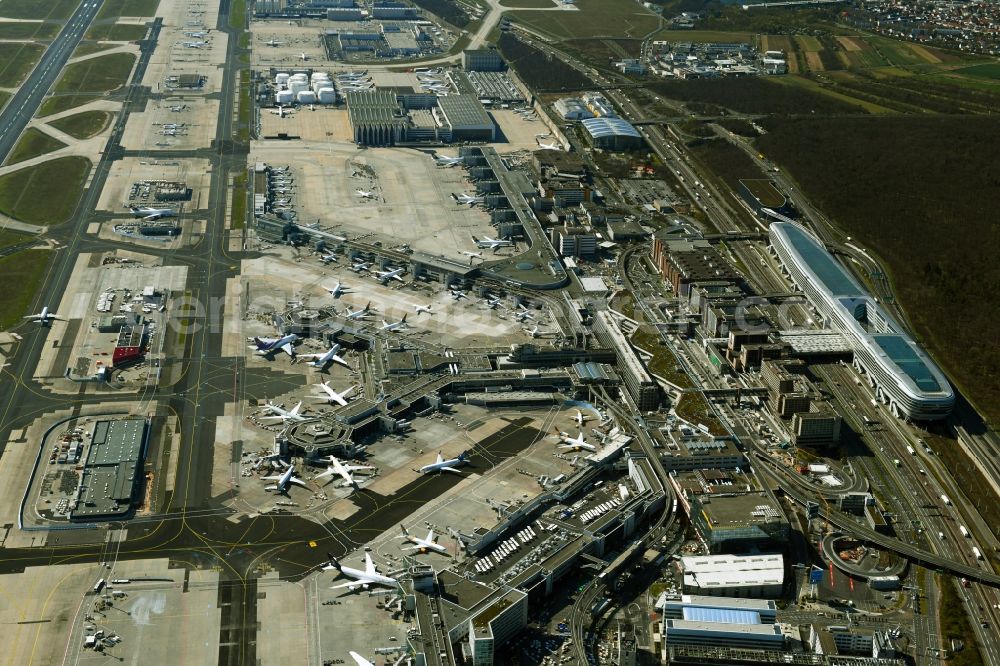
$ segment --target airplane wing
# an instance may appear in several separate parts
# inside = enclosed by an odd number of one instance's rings
[[[294,357],[296,356],[295,352],[294,347],[291,343],[286,343],[280,348],[286,352],[289,356]]]
[[[330,360],[334,362],[342,365],[347,368],[352,369],[352,367],[345,359],[338,355],[334,355]]]
[[[279,475],[275,475],[277,476],[272,476],[262,477],[262,480],[280,480],[281,476]]]
[[[439,471],[455,473],[461,475],[462,473],[459,469],[452,467],[442,467]]]
[[[429,543],[434,543],[434,531],[430,530],[425,540]]]
[[[437,464],[444,462],[444,460],[440,452],[437,454],[436,463]]]
[[[365,570],[366,574],[371,575],[375,575],[378,573],[372,560],[370,555],[367,551],[365,554],[365,563],[366,567]]]
[[[307,484],[303,481],[300,479],[293,476],[289,480],[289,482],[300,486],[306,488],[308,488]]]
[[[314,481],[331,476],[336,473],[336,470],[332,468],[328,468],[328,469],[314,476],[313,479]]]
[[[349,655],[353,658],[357,666],[374,666],[374,664],[361,656],[355,652],[349,650]]]
[[[342,583],[342,584],[331,586],[330,589],[339,589],[348,588],[352,591],[357,588],[362,586],[364,583],[353,581]]]

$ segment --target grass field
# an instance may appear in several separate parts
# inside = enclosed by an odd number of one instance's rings
[[[0,42],[0,87],[16,87],[20,85],[37,62],[44,50],[42,45],[30,43],[6,42]]]
[[[40,107],[38,116],[43,117],[56,114],[66,110],[78,107],[100,98],[100,95],[86,94],[77,95],[73,94],[65,94],[52,96],[45,99]]]
[[[79,0],[47,0],[43,2],[36,0],[1,0],[0,5],[0,16],[15,19],[40,19],[61,20],[69,17],[79,4]]]
[[[671,42],[689,42],[696,43],[719,42],[740,42],[753,43],[753,37],[750,33],[742,32],[709,31],[697,30],[661,30],[654,35],[653,39]]]
[[[246,25],[247,4],[248,0],[231,0],[230,5],[230,10],[228,20],[229,26],[234,30],[241,31],[245,29]]]
[[[55,23],[0,22],[0,39],[48,39],[53,37],[58,33],[59,25]]]
[[[106,0],[98,14],[97,19],[116,17],[150,17],[155,15],[159,0]]]
[[[673,407],[677,416],[694,425],[704,424],[713,435],[722,436],[728,434],[725,428],[718,420],[704,396],[699,390],[683,393],[678,403]]]
[[[12,95],[9,93],[0,90],[0,109],[2,109],[5,105]]]
[[[954,72],[965,76],[969,76],[994,80],[1000,80],[1000,63],[989,63],[959,69]]]
[[[112,91],[124,85],[136,59],[132,53],[117,53],[94,58],[67,66],[59,80],[54,87],[54,91],[60,93],[103,93]]]
[[[658,28],[659,18],[632,0],[579,0],[576,4],[579,10],[575,11],[554,10],[550,12],[541,11],[525,12],[511,12],[510,16],[518,22],[559,39],[585,38],[598,36],[617,37],[643,37]]]
[[[818,38],[812,36],[800,35],[794,36],[794,38],[800,49],[807,52],[818,52],[823,48]]]
[[[6,164],[11,165],[63,148],[66,144],[54,138],[35,128],[31,127],[26,129],[9,155]]]
[[[234,176],[231,212],[231,229],[242,229],[245,225],[247,209],[247,188],[248,176],[246,171],[244,170]]]
[[[103,111],[86,111],[81,113],[68,116],[52,121],[49,124],[63,132],[78,139],[86,139],[96,135],[106,128],[111,118],[111,114]]]
[[[92,164],[88,159],[81,157],[64,157],[13,172],[0,177],[0,212],[21,221],[41,225],[56,225],[68,221],[75,209]]]
[[[106,42],[86,42],[80,44],[74,52],[72,57],[77,57],[89,55],[117,47],[118,45]]]
[[[140,40],[145,36],[147,29],[145,25],[125,24],[118,24],[112,23],[105,25],[95,25],[88,31],[85,38],[91,40],[114,41],[135,41]]]
[[[37,292],[39,287],[47,272],[52,253],[47,250],[26,249],[0,259],[0,282],[8,284],[17,284],[18,288],[8,289],[3,299],[0,299],[0,330],[6,330],[21,322]]]
[[[0,229],[0,248],[4,248],[27,241],[30,237],[28,235],[10,231],[5,229]]]

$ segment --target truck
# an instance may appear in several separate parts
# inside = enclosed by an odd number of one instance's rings
[[[939,539],[943,541],[944,539],[945,541],[945,536],[943,532],[939,531],[938,534]]]
[[[971,536],[969,532],[965,526],[963,525],[959,525],[959,530],[963,537],[968,539],[972,537]]]
[[[907,445],[906,448],[909,455],[913,456],[917,455],[915,450],[911,445]]]
[[[895,459],[894,458],[893,463],[897,468],[901,468],[902,466],[902,464],[900,460],[899,459]]]
[[[979,547],[973,547],[972,550],[973,555],[974,555],[977,560],[984,560],[984,558],[982,552],[977,548]]]
[[[952,504],[951,500],[949,499],[947,495],[943,494],[939,496],[943,502],[946,506],[951,506]]]

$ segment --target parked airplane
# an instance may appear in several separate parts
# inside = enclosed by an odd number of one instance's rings
[[[348,307],[344,317],[349,320],[355,320],[360,319],[364,317],[369,313],[370,309],[370,301],[364,308],[353,312],[352,313]]]
[[[293,421],[297,422],[305,420],[306,417],[301,414],[300,410],[302,406],[302,401],[299,401],[293,409],[288,410],[269,402],[263,407],[274,414],[260,417],[261,419],[280,420],[283,422]]]
[[[200,39],[206,37],[206,33],[202,32],[185,32],[184,35],[188,37]]]
[[[547,150],[562,151],[563,149],[561,145],[553,143],[546,143],[538,142],[539,148]]]
[[[265,487],[265,490],[271,490],[276,491],[282,494],[287,494],[291,484],[298,485],[305,488],[309,488],[301,479],[296,476],[294,466],[290,466],[280,475],[261,477],[265,480],[273,480],[277,482],[274,485]]]
[[[336,457],[331,455],[327,459],[330,465],[325,471],[313,477],[313,481],[331,476],[338,475],[344,480],[340,487],[352,487],[357,488],[357,483],[353,476],[352,472],[363,470],[372,470],[376,468],[368,466],[345,464]]]
[[[452,192],[452,197],[458,204],[466,204],[472,207],[484,202],[485,198],[484,196],[475,196],[464,194],[459,195]]]
[[[278,339],[256,337],[252,338],[254,345],[248,348],[256,349],[255,353],[267,356],[280,350],[285,352],[294,359],[296,355],[294,345],[298,338],[297,334],[289,334]]]
[[[461,254],[468,256],[471,259],[476,258],[483,259],[483,253],[481,252],[462,251]]]
[[[464,162],[464,157],[459,157],[435,156],[434,158],[437,166],[447,167],[451,167],[456,166]]]
[[[375,666],[374,663],[369,661],[355,652],[349,650],[349,654],[355,661],[357,666]]]
[[[57,314],[49,312],[48,307],[46,306],[42,308],[41,313],[25,316],[24,319],[32,320],[42,326],[48,326],[52,320],[65,320]]]
[[[166,217],[172,217],[177,215],[176,211],[171,208],[155,208],[144,206],[135,207],[131,205],[129,208],[134,217],[150,220],[154,220]]]
[[[583,413],[581,410],[577,409],[576,412],[576,417],[573,419],[582,427],[586,421],[590,420],[594,418],[589,415]]]
[[[440,471],[456,473],[462,473],[456,467],[466,464],[468,459],[465,453],[460,454],[457,458],[445,460],[439,451],[435,462],[422,466],[418,471],[423,474]]]
[[[563,443],[558,448],[568,449],[576,451],[583,449],[591,451],[595,451],[597,450],[595,446],[586,442],[582,430],[576,438],[571,437],[567,432],[556,431],[556,434]]]
[[[456,290],[451,290],[451,294],[454,300],[457,301],[468,297],[464,291]]]
[[[365,199],[375,199],[377,195],[373,192],[369,191],[365,191],[358,189],[356,191],[356,195]]]
[[[390,322],[383,320],[381,330],[388,332],[392,332],[406,328],[406,315],[405,313],[400,321],[396,322]]]
[[[488,296],[483,299],[483,301],[486,305],[488,309],[494,309],[498,307],[501,303],[501,299],[497,297],[492,297]]]
[[[400,525],[404,538],[415,545],[403,548],[409,550],[419,550],[422,554],[432,550],[439,553],[445,554],[449,554],[447,549],[442,545],[436,543],[434,530],[430,530],[426,538],[421,538],[410,534],[402,524]]]
[[[475,236],[472,236],[473,241],[475,242],[478,248],[490,249],[495,251],[500,248],[506,247],[510,247],[514,245],[513,241],[505,239],[494,239],[487,237],[480,239]]]
[[[399,586],[398,581],[394,578],[380,574],[372,561],[370,554],[365,552],[365,570],[360,570],[343,566],[329,553],[329,564],[323,567],[324,570],[336,569],[340,574],[355,580],[330,587],[332,589],[348,588],[350,592],[360,588],[367,589],[373,585],[380,585],[394,588]]]
[[[540,330],[540,328],[537,324],[531,329],[524,328],[523,331],[533,338],[537,338],[545,336],[546,332]]]
[[[518,322],[523,322],[527,320],[533,320],[534,318],[533,314],[527,311],[521,311],[516,313],[514,315]]]
[[[328,264],[331,262],[339,262],[338,258],[332,253],[321,255],[320,259],[324,264]]]
[[[341,348],[340,344],[335,344],[326,352],[321,354],[317,353],[301,355],[299,358],[308,359],[314,359],[308,365],[318,368],[323,368],[329,363],[334,362],[342,365],[347,368],[352,369],[346,360],[338,355]]]
[[[391,279],[397,280],[403,283],[403,279],[399,276],[404,273],[405,269],[403,268],[398,268],[387,271],[375,271],[376,275],[376,279],[384,284]]]
[[[354,386],[347,389],[342,393],[338,393],[329,387],[328,382],[319,383],[314,385],[326,393],[326,396],[319,396],[319,398],[331,403],[336,403],[342,406],[346,406],[348,403],[348,396],[358,387]]]
[[[425,313],[429,315],[433,315],[434,313],[432,310],[432,303],[425,306],[417,304],[414,305],[416,314],[418,315],[422,313]]]
[[[171,106],[170,109],[171,112],[180,112],[184,111],[187,107],[186,105],[181,105],[177,106]]]
[[[333,298],[337,298],[341,295],[349,291],[349,287],[344,286],[339,280],[333,288],[323,286],[323,288],[328,291]]]
[[[197,41],[193,42],[189,41],[186,41],[181,44],[186,48],[192,48],[199,49],[208,44],[203,41]]]
[[[364,272],[369,270],[371,264],[364,262],[357,262],[352,265],[351,270],[358,272]]]
[[[291,111],[282,106],[279,105],[277,110],[269,110],[269,113],[279,116],[279,118],[284,118],[286,114],[291,115]]]
[[[280,41],[273,39],[271,39],[266,42],[267,47],[268,46],[275,47],[283,45],[284,43]]]
[[[303,61],[305,61],[309,60],[309,56],[306,53],[302,52],[299,55],[299,59]]]

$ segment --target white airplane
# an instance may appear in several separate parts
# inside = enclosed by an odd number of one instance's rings
[[[381,330],[388,332],[392,332],[406,328],[406,315],[405,313],[401,320],[397,322],[390,322],[383,320]]]
[[[309,56],[305,53],[304,52],[300,52],[299,57],[300,60],[305,61],[309,60]]]
[[[297,334],[290,334],[279,338],[262,338],[256,337],[252,338],[254,345],[248,348],[255,349],[255,353],[266,356],[274,353],[280,350],[285,352],[294,359],[296,355],[294,344],[298,339]]]
[[[581,410],[577,409],[576,411],[576,415],[573,419],[582,427],[585,423],[585,422],[592,419],[591,415],[584,414]]]
[[[345,464],[334,456],[329,456],[327,461],[331,464],[325,471],[313,477],[314,481],[330,476],[339,475],[344,480],[340,487],[352,487],[357,488],[357,483],[351,472],[362,470],[373,470],[375,467],[367,466]]]
[[[350,288],[344,286],[339,280],[333,288],[324,286],[323,288],[328,291],[333,298],[337,298],[341,295],[348,292]]]
[[[513,241],[505,239],[494,239],[487,237],[480,239],[473,235],[472,238],[478,248],[488,249],[496,251],[497,249],[505,247],[510,247],[514,245]]]
[[[456,290],[452,290],[451,294],[453,299],[457,301],[468,297],[464,291]]]
[[[436,166],[445,167],[453,167],[463,163],[465,158],[461,157],[434,156]]]
[[[556,431],[556,434],[563,443],[558,448],[568,449],[576,451],[583,449],[591,451],[595,451],[597,450],[595,446],[586,442],[582,430],[576,438],[571,437],[567,432]]]
[[[273,490],[286,495],[291,483],[305,488],[309,488],[301,479],[296,476],[294,466],[290,466],[280,475],[261,477],[265,480],[273,480],[277,482],[274,485],[265,487],[265,490]]]
[[[203,41],[197,41],[195,42],[187,41],[182,43],[185,48],[192,48],[199,49],[206,45],[207,43]]]
[[[269,113],[276,115],[280,118],[285,118],[286,112],[290,115],[291,112],[284,107],[279,105],[277,110],[269,110]]]
[[[370,263],[360,262],[352,264],[351,270],[359,273],[362,272],[368,271],[370,267]]]
[[[422,466],[418,471],[423,474],[431,473],[439,471],[456,473],[461,474],[460,470],[456,469],[456,467],[463,465],[468,461],[467,457],[465,453],[460,454],[457,458],[445,460],[439,451],[435,462]]]
[[[398,268],[387,271],[375,271],[376,279],[384,284],[388,282],[388,280],[392,279],[402,282],[404,281],[400,276],[404,273],[405,269],[403,268]]]
[[[320,262],[321,260],[324,264],[328,264],[331,262],[339,262],[338,258],[334,254],[330,253],[329,254],[325,254],[320,257]]]
[[[181,105],[177,106],[171,106],[170,109],[171,112],[181,112],[185,110],[187,108],[186,105]]]
[[[461,254],[467,256],[471,259],[476,258],[483,259],[483,253],[481,252],[462,251]]]
[[[200,39],[206,37],[206,33],[202,32],[184,32],[185,36],[193,38],[197,38]]]
[[[353,386],[341,393],[338,393],[329,386],[327,381],[319,384],[314,385],[326,393],[326,396],[319,396],[319,398],[331,403],[336,403],[342,406],[346,406],[348,403],[348,397],[357,387]]]
[[[523,322],[527,320],[533,320],[534,316],[529,312],[525,311],[515,312],[515,315],[514,315],[518,322]]]
[[[394,588],[400,586],[397,580],[379,573],[372,560],[370,554],[365,552],[365,570],[360,570],[343,566],[329,553],[329,564],[323,567],[324,570],[336,569],[339,573],[354,580],[349,582],[333,586],[329,589],[348,588],[350,592],[360,588],[367,589],[373,585],[380,585]]]
[[[42,326],[48,326],[52,320],[65,320],[57,314],[49,312],[48,307],[46,306],[42,308],[40,313],[29,315],[22,318],[32,320]]]
[[[154,208],[143,206],[136,207],[132,206],[129,208],[134,217],[150,220],[154,220],[166,217],[172,217],[177,215],[176,211],[171,208]]]
[[[347,368],[352,369],[349,363],[339,355],[341,345],[335,344],[326,352],[321,354],[317,353],[301,355],[299,358],[306,359],[314,359],[307,364],[313,367],[323,368],[329,363],[334,362],[342,365]]]
[[[282,422],[293,421],[297,422],[305,420],[306,417],[301,414],[300,411],[303,402],[299,401],[291,410],[287,410],[270,402],[265,405],[265,409],[273,413],[273,415],[259,417],[262,419],[277,420],[281,420]]]
[[[359,189],[355,191],[356,195],[365,199],[372,199],[376,198],[375,193],[370,191],[364,191]]]
[[[545,336],[545,332],[541,331],[537,324],[531,329],[523,328],[524,332],[528,334],[532,338],[537,338]]]
[[[552,143],[546,143],[538,142],[539,148],[541,149],[558,151],[562,151],[563,149],[561,145]]]
[[[501,303],[501,299],[497,297],[487,297],[482,300],[486,305],[488,309],[494,309],[498,307]]]
[[[347,320],[355,320],[360,319],[364,317],[369,313],[370,309],[370,301],[364,308],[353,312],[352,313],[348,307],[346,314],[345,312],[344,316]]]
[[[357,653],[349,650],[349,654],[355,661],[357,666],[375,666],[374,663],[369,661]]]
[[[274,39],[271,39],[266,42],[265,42],[267,46],[276,47],[282,45],[284,43]]]
[[[400,525],[403,536],[407,541],[415,545],[404,548],[408,550],[419,550],[422,554],[432,550],[442,554],[449,554],[447,549],[440,544],[436,543],[434,531],[430,530],[426,538],[421,538],[410,534],[402,524]]]
[[[417,304],[414,305],[416,314],[418,315],[422,313],[425,313],[429,315],[433,315],[434,313],[432,310],[432,303],[425,306]]]
[[[484,196],[475,196],[464,194],[459,195],[452,192],[452,197],[458,204],[466,204],[472,207],[484,202],[485,198]]]

